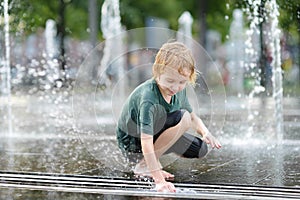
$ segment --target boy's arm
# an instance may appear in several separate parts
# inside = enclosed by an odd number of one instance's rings
[[[162,173],[160,164],[155,154],[155,152],[153,142],[153,136],[148,134],[142,133],[141,134],[141,144],[143,153],[148,169],[150,172],[155,182],[157,190],[160,191],[165,191],[175,192],[175,188],[173,184],[164,180],[166,179],[164,178]]]
[[[203,122],[196,114],[192,112],[191,114],[192,124],[193,128],[197,133],[202,135],[203,139],[206,143],[211,145],[213,148],[215,147],[219,149],[221,146],[220,142],[211,134]]]

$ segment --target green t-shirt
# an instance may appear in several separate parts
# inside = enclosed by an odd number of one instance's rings
[[[192,109],[187,98],[185,89],[172,96],[171,103],[167,103],[163,97],[161,93],[155,80],[153,79],[149,79],[137,87],[130,95],[126,101],[124,105],[118,122],[117,133],[117,137],[119,144],[119,146],[126,149],[130,144],[128,143],[135,143],[140,140],[140,133],[142,132],[148,134],[153,135],[158,132],[162,129],[166,119],[167,113],[169,113],[182,109],[192,112]]]

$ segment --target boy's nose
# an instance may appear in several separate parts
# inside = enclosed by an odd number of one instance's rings
[[[180,85],[173,85],[171,88],[172,92],[177,93],[178,92],[180,87],[178,86]]]

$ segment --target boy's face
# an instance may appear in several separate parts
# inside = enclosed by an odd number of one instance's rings
[[[190,72],[189,70],[184,70],[182,75],[177,71],[179,70],[170,67],[166,67],[164,70],[164,72],[156,79],[157,83],[159,86],[161,91],[164,96],[172,96],[179,92],[185,88],[188,81],[189,80]]]

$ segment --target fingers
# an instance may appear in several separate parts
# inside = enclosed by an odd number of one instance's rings
[[[211,142],[210,141],[210,146],[211,144],[212,148],[217,148],[217,149],[221,148],[221,146],[219,142],[215,140]]]
[[[213,137],[212,136],[210,143],[210,144],[212,147],[213,148],[219,148],[220,146],[219,142]]]
[[[175,176],[172,174],[164,170],[161,170],[162,174],[164,178],[170,180],[174,179]]]
[[[208,136],[204,138],[203,138],[206,143],[211,145],[212,148],[217,148],[217,149],[221,148],[221,144],[220,143],[214,136],[210,135]]]
[[[171,183],[168,187],[168,191],[172,192],[176,192],[175,186],[172,184]]]
[[[218,148],[217,149],[221,148],[221,145],[219,141],[214,137],[211,139],[213,139],[214,147]]]
[[[216,141],[214,146],[218,149],[220,149],[222,147],[220,143],[218,142],[220,141]]]

